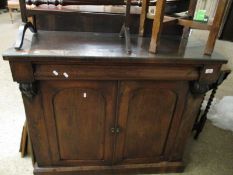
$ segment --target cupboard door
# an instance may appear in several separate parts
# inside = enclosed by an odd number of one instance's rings
[[[114,127],[115,117],[115,110],[116,86],[115,82],[78,81],[43,81],[41,89],[42,89],[44,109],[50,146],[50,150],[52,154],[53,165],[78,165],[82,164],[86,165],[111,164],[112,162],[113,142],[114,136],[111,132],[111,128]]]
[[[120,131],[117,137],[116,154],[115,152],[116,162],[128,163],[153,162],[164,160],[166,156],[167,151],[171,145],[171,140],[174,139],[175,129],[181,116],[185,97],[187,90],[187,84],[183,82],[164,82],[142,81],[123,81],[120,86],[119,108],[118,121],[118,127]],[[174,132],[170,134],[169,132]]]

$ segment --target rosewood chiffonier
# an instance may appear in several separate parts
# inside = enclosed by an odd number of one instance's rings
[[[214,53],[210,56],[203,56],[203,43],[190,39],[190,40],[184,53],[177,52],[178,46],[175,39],[161,39],[161,50],[159,54],[152,54],[148,52],[150,38],[141,38],[134,34],[131,39],[132,51],[130,55],[125,52],[124,41],[115,34],[42,31],[26,40],[21,50],[9,49],[3,54],[3,58],[9,61],[14,81],[18,83],[23,98],[30,137],[36,162],[34,166],[34,175],[114,174],[124,174],[181,172],[185,169],[182,157],[187,139],[190,135],[194,122],[205,94],[210,84],[216,81],[222,65],[228,62],[220,54]]]

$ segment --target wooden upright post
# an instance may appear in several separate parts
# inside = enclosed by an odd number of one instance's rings
[[[190,31],[190,27],[184,27],[183,30],[183,32],[181,40],[179,47],[179,51],[178,51],[180,55],[183,55],[185,53],[185,49],[187,45],[189,35]],[[188,12],[189,19],[190,17],[192,21],[193,20],[195,13],[197,2],[199,0],[190,0]]]
[[[157,0],[157,3],[155,9],[156,7],[156,12],[153,23],[152,34],[150,45],[149,51],[153,53],[156,53],[157,51],[157,47],[159,44],[160,35],[162,30],[162,26],[164,17],[164,12],[165,8],[166,0]]]
[[[26,11],[26,5],[25,0],[19,0],[20,6],[21,16],[22,22],[26,23],[28,21]]]
[[[140,19],[139,34],[139,36],[144,36],[145,34],[145,25],[148,11],[149,7],[149,0],[142,0],[142,5]]]
[[[193,19],[195,13],[197,2],[199,0],[190,0],[188,13],[189,17],[191,17]]]
[[[228,0],[219,0],[218,3],[217,8],[214,19],[213,24],[210,30],[210,32],[206,46],[205,50],[205,54],[207,55],[211,55],[212,53],[213,52],[217,37],[218,37],[218,33],[220,29],[222,20],[224,15],[224,13]]]

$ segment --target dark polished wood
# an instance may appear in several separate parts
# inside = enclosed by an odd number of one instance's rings
[[[84,33],[70,32],[48,32],[40,31],[38,35],[34,35],[26,41],[22,50],[9,49],[3,53],[3,58],[10,61],[11,69],[14,80],[19,83],[23,98],[30,136],[35,156],[34,175],[113,174],[124,174],[181,172],[185,169],[182,157],[186,144],[206,91],[201,85],[210,85],[218,79],[221,66],[228,62],[219,54],[215,53],[211,56],[204,56],[200,48],[204,49],[199,41],[190,39],[187,48],[183,54],[179,54],[179,38],[166,36],[160,40],[166,45],[158,55],[148,53],[150,38],[142,38],[135,35],[131,35],[132,49],[132,55],[125,53],[124,40],[120,39],[117,34]]]
[[[53,165],[97,165],[111,165],[112,161],[112,154],[114,138],[114,134],[110,129],[114,127],[115,119],[115,114],[114,114],[116,98],[117,88],[116,82],[106,81],[102,82],[102,81],[97,82],[93,81],[68,81],[70,82],[62,81],[52,81],[48,82],[46,81],[41,83],[42,96],[47,128],[50,128],[48,136],[50,143]]]
[[[37,6],[45,4],[48,5],[56,5],[54,6],[60,5],[64,6],[71,5],[126,5],[127,2],[124,0],[26,0],[26,4],[31,5],[35,5]],[[141,6],[142,2],[137,0],[131,0],[131,5],[137,6]],[[150,1],[150,5],[156,5],[156,1]]]
[[[48,5],[55,5],[55,6],[59,5],[63,6],[72,5],[111,5],[125,5],[127,1],[123,0],[26,0],[26,4],[29,5],[35,5],[37,6],[45,4]],[[169,13],[173,13],[178,12],[182,9],[183,12],[187,6],[189,0],[168,0],[166,3],[169,7],[167,12]],[[143,4],[143,2],[139,0],[131,0],[131,5],[138,6],[142,6]],[[148,5],[152,6],[156,6],[157,2],[156,0],[150,0]]]
[[[176,129],[172,126],[176,122],[172,122],[172,118],[176,118],[176,120],[180,120],[184,105],[184,101],[188,88],[187,82],[177,81],[170,82],[162,81],[122,81],[120,85],[120,89],[118,121],[118,126],[120,130],[116,146],[116,163],[125,163],[130,164],[143,162],[152,163],[166,161],[169,156],[169,152],[168,151],[172,145],[167,145],[167,142],[171,142],[167,139],[168,133],[175,133]]]
[[[44,4],[51,5],[49,4],[56,5],[63,5],[61,6],[70,5],[104,5],[121,5],[125,4],[124,0],[26,0],[26,3],[29,5],[33,5],[31,4],[38,6]]]
[[[25,0],[19,0],[20,8],[22,22],[25,23],[28,21],[27,18],[27,12]]]
[[[186,65],[187,64],[197,64],[201,65],[206,64],[206,69],[210,63],[215,64],[214,69],[219,69],[219,63],[225,63],[227,62],[222,54],[214,52],[212,56],[203,55],[203,43],[192,37],[189,38],[188,45],[182,55],[178,52],[180,39],[179,37],[171,36],[164,36],[161,40],[162,45],[158,54],[153,54],[148,52],[150,42],[150,38],[146,37],[142,38],[137,35],[131,35],[132,53],[131,55],[126,54],[123,39],[119,38],[117,33],[100,33],[78,32],[66,32],[44,31],[39,31],[38,35],[29,35],[29,40],[25,40],[24,46],[21,50],[17,51],[13,48],[10,48],[3,53],[4,59],[14,61],[14,64],[18,64],[22,61],[26,61],[28,67],[32,62],[41,61],[53,61],[57,62],[60,61],[69,64],[73,61],[78,62],[81,64],[86,63],[94,65],[100,64],[104,64],[107,61],[112,61],[107,65],[116,64],[141,65],[150,63],[150,65],[161,63],[159,64],[173,64],[178,63]],[[212,74],[207,74],[203,73],[208,79],[211,78]],[[14,76],[20,76],[19,72],[18,74]],[[20,62],[18,61],[20,56]]]
[[[119,174],[147,174],[162,173],[183,172],[184,168],[184,167],[183,163],[179,162],[159,162],[161,163],[141,164],[133,164],[121,165],[121,164],[113,166],[84,166],[64,167],[56,167],[42,168],[35,165],[34,172],[35,175],[49,175],[54,174],[54,172],[59,175],[75,175],[79,174],[90,175],[97,175],[102,174],[106,175]]]
[[[131,55],[131,51],[130,32],[130,14],[131,4],[133,4],[131,0],[126,0],[126,3],[124,0],[118,1],[120,0],[47,0],[49,1],[43,0],[26,0],[27,5],[31,5],[33,4],[37,6],[45,4],[48,5],[52,4],[56,6],[61,5],[61,6],[72,5],[112,5],[110,6],[117,5],[126,5],[125,10],[124,16],[124,20],[120,33],[120,37],[125,38],[125,42],[126,52]],[[33,23],[29,22],[28,21],[19,28],[18,37],[15,45],[15,49],[21,49],[21,48],[23,44],[24,36],[27,29],[28,28],[34,33],[38,32],[37,31],[36,26],[36,17],[37,16],[33,15]],[[22,0],[21,5],[22,9],[25,13],[26,5]],[[138,5],[137,3],[136,1],[136,5]]]

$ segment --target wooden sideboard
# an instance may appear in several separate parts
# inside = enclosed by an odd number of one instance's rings
[[[158,173],[171,172],[181,172],[185,169],[182,157],[186,141],[190,134],[205,93],[208,89],[208,85],[216,81],[222,65],[228,62],[219,54],[215,53],[211,56],[203,56],[202,43],[191,39],[185,51],[181,53],[176,51],[179,45],[174,38],[165,38],[160,41],[167,47],[160,47],[160,54],[152,54],[148,52],[150,38],[142,38],[132,35],[132,55],[126,55],[124,41],[115,34],[83,33],[73,32],[51,32],[39,31],[39,33],[26,40],[22,50],[9,49],[3,54],[3,58],[9,61],[14,81],[19,83],[23,98],[28,125],[29,133],[36,161],[34,168],[34,175],[63,175],[86,174]]]

